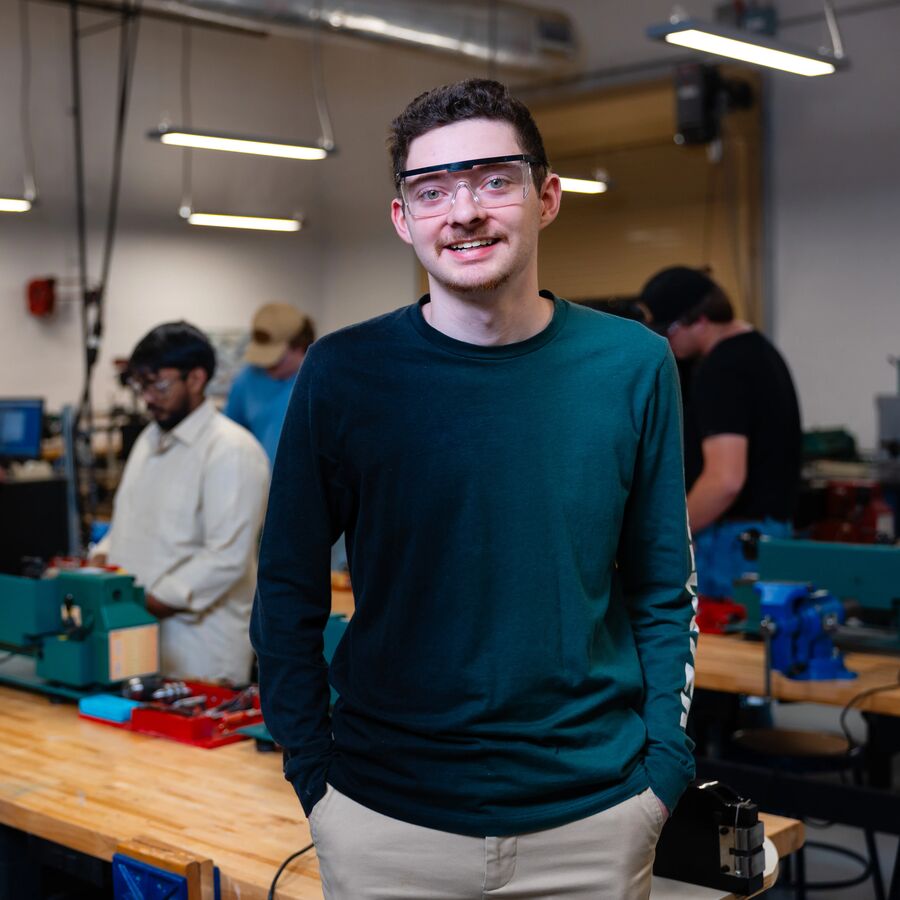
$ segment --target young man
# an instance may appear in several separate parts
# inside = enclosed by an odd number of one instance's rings
[[[161,621],[161,671],[165,676],[247,681],[253,656],[246,634],[255,584],[257,540],[265,506],[269,469],[264,450],[248,432],[219,413],[204,394],[215,367],[215,352],[204,334],[186,322],[172,322],[156,327],[137,344],[128,363],[133,386],[143,395],[153,422],[139,435],[126,465],[116,498],[110,531],[94,552],[94,560],[107,560],[131,572],[147,592],[147,609]]]
[[[263,446],[271,462],[273,462],[294,382],[308,350],[315,339],[315,328],[311,319],[289,304],[283,303],[272,303],[262,306],[254,315],[250,342],[245,353],[246,367],[235,377],[223,413],[249,430]]]
[[[699,592],[702,597],[731,598],[734,581],[753,567],[744,557],[738,536],[750,529],[777,536],[789,536],[800,482],[802,432],[797,396],[788,367],[777,349],[747,322],[736,318],[731,302],[720,286],[699,270],[678,266],[657,272],[642,289],[642,301],[652,316],[652,323],[666,332],[674,355],[681,360],[696,360],[686,408],[689,433],[695,436],[686,448],[689,517],[696,544]],[[701,622],[714,627],[716,607],[705,605]]]
[[[675,366],[664,340],[634,322],[579,308],[538,289],[537,236],[558,214],[561,190],[529,111],[495,81],[472,80],[430,91],[413,101],[393,123],[390,144],[398,195],[391,205],[392,222],[428,272],[430,292],[416,304],[326,337],[313,346],[300,374],[276,460],[251,632],[258,653],[265,721],[286,752],[285,771],[309,816],[328,900],[646,897],[659,828],[693,773],[692,756],[684,730],[692,687],[692,605]],[[357,608],[328,672],[322,657],[322,629],[329,611],[328,548],[344,529]],[[328,676],[341,696],[329,718]]]

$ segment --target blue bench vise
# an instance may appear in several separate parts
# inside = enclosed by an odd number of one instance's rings
[[[770,645],[770,668],[795,680],[828,680],[857,678],[856,674],[846,668],[842,654],[835,645],[831,635],[845,620],[845,611],[842,603],[829,592],[812,590],[809,585],[794,583],[758,582],[753,586],[760,597],[761,628],[768,637]]]

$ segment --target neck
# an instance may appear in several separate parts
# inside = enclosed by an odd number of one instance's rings
[[[430,301],[421,308],[426,322],[445,335],[464,342],[484,346],[497,346],[520,342],[529,339],[547,327],[553,317],[553,302],[538,294],[536,271],[533,276],[518,284],[510,282],[496,289],[483,292],[461,293],[450,290],[429,277]]]
[[[748,332],[753,330],[753,326],[749,323],[743,320],[734,320],[730,322],[720,324],[714,323],[710,323],[701,345],[701,356],[707,356],[717,344],[726,339],[736,335]]]

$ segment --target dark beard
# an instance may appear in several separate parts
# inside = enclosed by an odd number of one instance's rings
[[[191,411],[186,400],[184,405],[170,413],[169,415],[162,419],[154,416],[154,419],[161,430],[167,432],[172,430],[186,418]]]
[[[510,280],[510,273],[506,272],[494,278],[477,284],[457,284],[447,280],[441,279],[437,279],[442,286],[450,292],[462,295],[469,295],[490,293],[497,290]]]

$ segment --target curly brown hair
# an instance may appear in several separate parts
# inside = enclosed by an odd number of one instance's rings
[[[390,154],[395,188],[399,191],[398,173],[405,168],[410,144],[416,138],[436,128],[468,119],[488,119],[508,122],[515,130],[522,152],[539,160],[539,164],[532,164],[532,175],[536,188],[540,189],[550,169],[541,135],[528,108],[520,101],[513,97],[506,86],[494,80],[472,78],[433,89],[418,96],[391,123],[387,145]]]

